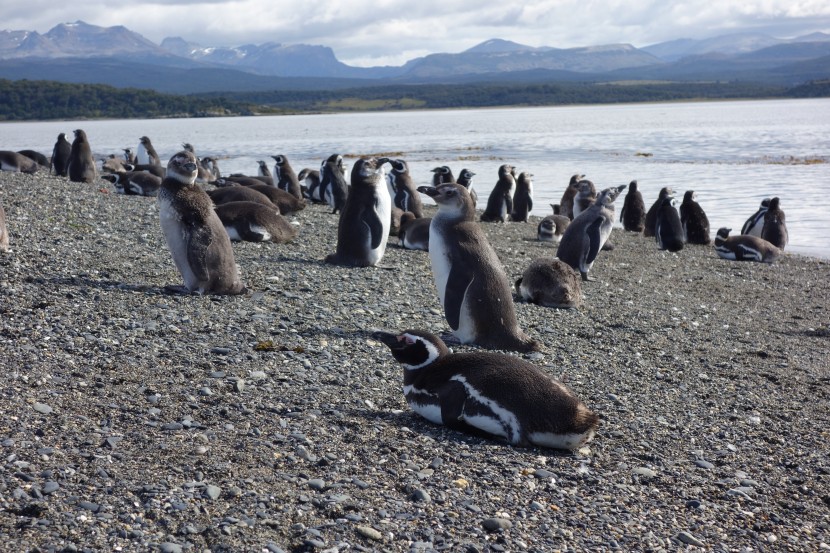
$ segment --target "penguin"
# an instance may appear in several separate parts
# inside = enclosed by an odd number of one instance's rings
[[[393,205],[399,208],[405,212],[410,212],[417,218],[423,217],[423,208],[421,200],[409,171],[408,163],[402,159],[397,159],[381,158],[378,163],[389,163],[393,169],[387,174],[387,179],[391,189],[394,191],[393,200]]]
[[[258,165],[258,176],[270,177],[273,181],[273,176],[267,164],[264,160],[257,161]],[[298,180],[300,180],[299,178],[298,176]]]
[[[299,199],[302,199],[302,191],[296,174],[290,164],[287,157],[283,155],[270,156],[275,160],[274,173],[274,177],[277,188],[287,191]]]
[[[329,204],[332,209],[332,215],[341,212],[345,205],[349,194],[349,186],[345,178],[343,168],[343,159],[341,155],[337,154],[332,154],[321,164],[320,175],[320,194],[321,200]],[[387,195],[389,194],[387,187]]]
[[[161,160],[152,144],[148,136],[142,136],[137,147],[136,158],[136,165],[162,165]]]
[[[299,199],[285,191],[263,183],[254,183],[256,184],[243,185],[247,188],[252,189],[265,195],[278,209],[280,214],[286,216],[300,211],[306,208],[306,203],[305,199]]]
[[[431,170],[433,173],[433,186],[437,186],[445,183],[456,182],[455,176],[449,166],[439,166]]]
[[[573,218],[578,217],[581,212],[589,208],[597,200],[597,193],[596,188],[593,182],[587,179],[583,179],[578,182],[576,195],[574,198],[572,210]]]
[[[268,241],[279,244],[289,242],[297,236],[298,232],[297,228],[276,211],[264,205],[254,202],[240,201],[220,204],[215,207],[215,211],[224,226],[231,241],[263,242]]]
[[[769,207],[771,198],[764,198],[761,203],[758,209],[753,215],[748,218],[742,227],[741,232],[742,235],[750,235],[760,237],[763,229],[764,217]]]
[[[97,175],[96,165],[92,155],[91,148],[85,132],[81,128],[74,131],[75,136],[71,148],[68,170],[69,180],[73,182],[83,182],[90,183],[95,182]]]
[[[239,174],[232,174],[227,176],[216,179],[213,184],[221,187],[226,186],[240,185],[249,186],[259,184],[268,184],[262,179],[266,177],[251,176]]]
[[[718,230],[714,241],[715,251],[719,257],[729,260],[773,263],[783,252],[778,248],[764,239],[750,235],[729,236],[731,229],[724,227]]]
[[[208,168],[203,165],[198,155],[197,158],[197,164],[198,172],[196,182],[202,184],[212,184],[216,179]],[[183,149],[196,155],[195,149],[191,143],[183,143],[182,145]]]
[[[401,217],[400,226],[399,230],[397,234],[401,246],[406,249],[429,251],[429,228],[433,219],[424,217],[418,218],[410,212],[404,212]]]
[[[637,180],[632,180],[628,186],[628,190],[620,214],[620,221],[625,231],[640,233],[644,231],[646,212],[642,194],[639,192]]]
[[[459,174],[457,181],[457,183],[467,188],[473,202],[474,210],[477,206],[477,194],[473,186],[473,177],[477,174],[466,168],[463,168]]]
[[[0,170],[11,172],[20,172],[29,174],[33,174],[38,170],[39,166],[35,161],[17,152],[5,150],[0,151]]]
[[[272,202],[264,193],[247,186],[238,185],[236,186],[230,186],[206,191],[206,193],[213,202],[217,205],[233,202],[251,202],[263,205],[276,212],[280,212],[278,206]]]
[[[573,208],[576,195],[578,191],[580,181],[584,179],[585,175],[583,174],[574,174],[570,179],[569,183],[564,192],[559,204],[561,210],[561,214],[572,220],[574,219]]]
[[[646,214],[643,232],[644,237],[655,237],[655,229],[657,213],[666,198],[673,198],[674,194],[671,187],[663,187],[659,193],[658,198],[650,208]]]
[[[523,300],[546,307],[563,308],[578,308],[582,303],[581,283],[580,276],[572,267],[556,258],[540,258],[532,261],[519,279],[515,283],[516,292]]]
[[[708,218],[702,208],[696,200],[696,193],[690,190],[685,192],[684,197],[679,209],[680,217],[684,236],[687,243],[693,244],[708,245],[711,243],[709,223]]]
[[[49,160],[46,156],[41,153],[30,149],[26,149],[16,152],[34,161],[38,164],[40,168],[44,168],[49,169],[51,164]]]
[[[123,171],[131,171],[136,172],[140,171],[149,173],[156,176],[163,179],[167,171],[163,165],[145,164],[139,164],[135,165],[129,164],[123,164]]]
[[[420,330],[407,330],[398,335],[379,331],[371,336],[389,347],[395,360],[402,364],[404,371],[403,390],[407,403],[414,412],[431,422],[459,431],[501,439],[515,446],[524,447],[535,446],[568,450],[578,449],[594,437],[600,419],[568,388],[531,363],[515,356],[496,352],[476,352],[450,353],[445,343],[435,335]]]
[[[589,277],[589,272],[598,254],[610,235],[615,217],[613,203],[627,185],[604,189],[593,205],[583,212],[568,225],[559,243],[556,257],[580,272],[583,281],[594,280]]]
[[[298,179],[301,184],[301,188],[303,192],[303,196],[307,199],[315,203],[322,203],[323,201],[320,195],[320,171],[307,168],[303,168],[298,174]]]
[[[460,343],[477,345],[489,349],[500,349],[526,352],[541,350],[541,345],[519,329],[512,297],[510,283],[495,251],[489,242],[481,226],[475,222],[475,212],[467,189],[455,183],[449,183],[434,187],[419,187],[419,191],[431,197],[439,207],[432,219],[429,232],[429,251],[432,271],[441,306],[455,337]]]
[[[193,153],[184,150],[175,154],[168,162],[166,176],[162,182],[158,197],[161,227],[174,262],[184,281],[184,287],[168,287],[172,290],[188,293],[234,295],[245,293],[246,289],[239,275],[229,237],[214,208],[211,198],[195,182],[198,171],[197,159]]]
[[[213,176],[214,180],[221,178],[221,173],[218,162],[218,159],[211,156],[201,158],[201,165]]]
[[[123,149],[125,162],[131,164],[136,164],[136,156],[132,149],[128,147]]]
[[[50,172],[53,170],[55,175],[64,177],[68,177],[68,167],[71,151],[71,144],[68,140],[65,133],[59,133],[52,152]]]
[[[510,220],[516,222],[528,222],[529,213],[533,207],[533,189],[532,180],[533,174],[525,172],[520,173],[516,182],[516,188],[513,200],[513,208],[510,216]]]
[[[392,203],[387,189],[383,167],[375,157],[359,159],[353,166],[351,173],[351,188],[339,217],[336,252],[327,256],[324,261],[329,264],[363,267],[378,265],[384,255],[391,224],[391,213]]]
[[[479,220],[483,222],[503,222],[507,221],[513,209],[513,198],[516,187],[516,181],[513,175],[514,167],[508,164],[504,164],[499,167],[498,174],[499,178],[495,186],[488,199],[487,205]]]
[[[788,242],[788,233],[785,221],[785,215],[783,211],[780,207],[780,199],[777,197],[773,197],[770,202],[767,211],[764,216],[764,222],[761,234],[761,238],[767,241],[783,251]]]
[[[675,207],[676,201],[672,198],[665,198],[661,206],[657,212],[655,227],[655,238],[660,250],[667,250],[673,252],[681,251],[684,247],[683,228],[677,209]]]
[[[133,172],[115,173],[102,175],[103,179],[112,183],[119,194],[157,197],[162,179],[147,172],[139,171],[141,172]]]
[[[6,223],[6,216],[5,211],[3,207],[2,202],[0,202],[0,252],[6,252],[10,251],[10,244],[9,235]]]
[[[545,217],[540,221],[537,227],[537,239],[540,241],[553,242],[558,243],[571,221],[569,218],[561,214],[560,206],[557,204],[550,204],[553,210],[553,214]]]

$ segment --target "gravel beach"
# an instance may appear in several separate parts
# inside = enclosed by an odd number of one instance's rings
[[[408,409],[401,390],[402,370],[385,346],[369,338],[371,329],[447,331],[425,252],[403,250],[391,239],[380,269],[350,269],[321,263],[335,248],[337,216],[318,205],[288,217],[299,225],[299,236],[288,245],[235,243],[233,249],[249,294],[231,297],[178,296],[165,293],[164,286],[182,284],[162,236],[156,199],[114,194],[110,183],[77,184],[55,176],[0,173],[0,199],[6,210],[12,252],[0,255],[0,363],[2,367],[0,438],[0,542],[1,551],[284,551],[486,552],[491,551],[830,551],[830,262],[787,254],[773,265],[724,261],[708,246],[688,246],[677,254],[658,251],[655,241],[614,229],[614,250],[599,253],[579,310],[560,310],[516,303],[520,326],[546,349],[524,357],[569,385],[602,420],[595,439],[577,453],[519,448],[450,431],[421,419]],[[555,246],[535,241],[537,216],[526,222],[483,226],[513,281],[534,258],[555,255]]]

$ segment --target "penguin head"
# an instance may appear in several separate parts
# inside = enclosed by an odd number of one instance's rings
[[[768,211],[776,211],[780,209],[780,201],[779,197],[773,197],[769,202],[768,207]]]
[[[146,146],[150,144],[151,142],[148,136],[142,136],[140,139],[140,143],[145,145]]]
[[[74,132],[75,139],[78,140],[86,141],[87,139],[86,135],[84,130],[80,129],[75,129]]]
[[[195,150],[192,144],[188,143],[183,143],[182,145],[183,149],[192,153],[195,153]]]
[[[636,192],[638,189],[638,184],[637,180],[633,180],[628,184],[629,192]]]
[[[460,173],[458,180],[460,184],[463,180],[463,182],[468,188],[472,183],[472,179],[477,174],[468,169],[464,168]]]
[[[368,158],[361,158],[353,165],[351,175],[351,181],[352,185],[359,184],[376,184],[384,180],[383,164],[376,158],[370,157]]]
[[[729,237],[729,233],[730,233],[732,229],[726,227],[722,227],[717,231],[716,236],[725,239]]]
[[[764,198],[759,206],[763,209],[768,209],[771,201],[771,198]]]
[[[418,187],[418,191],[432,198],[438,206],[439,212],[445,214],[463,219],[474,220],[475,214],[472,199],[468,190],[463,186],[456,183],[445,183],[437,186],[424,186]]]
[[[281,166],[285,164],[287,160],[286,160],[285,156],[281,155],[275,155],[271,156],[275,161],[278,166]]]
[[[608,188],[603,190],[597,198],[595,204],[606,206],[611,206],[620,194],[628,185],[620,185],[622,186]]]
[[[440,338],[428,332],[416,330],[407,330],[398,335],[391,333],[379,331],[372,334],[373,338],[380,341],[389,347],[394,358],[408,370],[416,370],[431,364],[449,353],[448,348]]]
[[[185,184],[191,184],[194,182],[198,172],[197,160],[193,153],[186,150],[182,150],[170,158],[167,167],[167,176]]]
[[[673,189],[670,187],[664,187],[660,190],[659,195],[659,199],[663,199],[667,197],[673,197],[674,195]]]
[[[578,191],[578,196],[582,198],[588,198],[597,196],[596,188],[593,182],[586,179],[584,179],[579,181],[577,185]]]
[[[572,188],[577,189],[579,186],[579,182],[583,180],[584,180],[585,175],[583,174],[573,174],[569,182],[569,188]]]
[[[504,164],[499,167],[498,174],[500,178],[510,175],[515,178],[515,167],[509,164]]]
[[[695,200],[696,199],[696,195],[694,191],[693,190],[689,190],[684,193],[683,204],[687,204]]]
[[[401,159],[391,159],[387,161],[392,165],[392,171],[399,174],[403,174],[408,172],[408,165],[406,161]]]

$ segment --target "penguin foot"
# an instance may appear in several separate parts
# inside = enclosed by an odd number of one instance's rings
[[[454,346],[458,346],[462,344],[461,340],[451,332],[445,332],[440,334],[440,338],[445,344],[449,346],[453,345]]]
[[[593,279],[595,278],[589,276],[587,272],[581,272],[582,281],[589,282],[593,282],[597,279]]]
[[[191,295],[192,291],[182,285],[168,285],[164,287],[164,291],[171,294],[184,295]]]

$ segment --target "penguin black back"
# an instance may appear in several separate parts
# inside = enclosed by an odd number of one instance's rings
[[[683,234],[687,243],[694,244],[707,245],[711,243],[708,217],[696,200],[696,196],[694,191],[690,190],[685,192],[683,201],[680,206],[679,210],[681,222],[683,229]]]
[[[513,207],[510,219],[515,222],[528,222],[529,213],[532,209],[533,205],[533,197],[532,180],[533,174],[526,172],[521,172],[516,182],[516,188],[513,200]]]
[[[66,177],[68,174],[68,168],[71,152],[71,144],[68,140],[65,133],[60,133],[53,148],[51,163],[55,175]]]
[[[660,249],[674,252],[682,250],[684,246],[683,235],[683,229],[678,212],[674,205],[674,199],[666,197],[657,211],[655,227],[655,238]]]
[[[785,220],[785,215],[783,211],[780,207],[780,199],[777,197],[773,197],[770,202],[767,210],[764,216],[764,222],[761,234],[761,238],[767,241],[783,251],[788,242],[788,233]]]
[[[636,180],[632,180],[629,185],[629,189],[624,200],[623,206],[620,213],[620,222],[622,223],[624,230],[632,232],[642,232],[645,226],[645,222],[646,212],[643,198],[638,189],[638,184]]]
[[[658,212],[663,203],[663,200],[669,197],[673,197],[673,190],[669,187],[665,187],[660,190],[658,197],[649,209],[646,214],[643,232],[643,235],[647,237],[655,237],[655,228]]]

